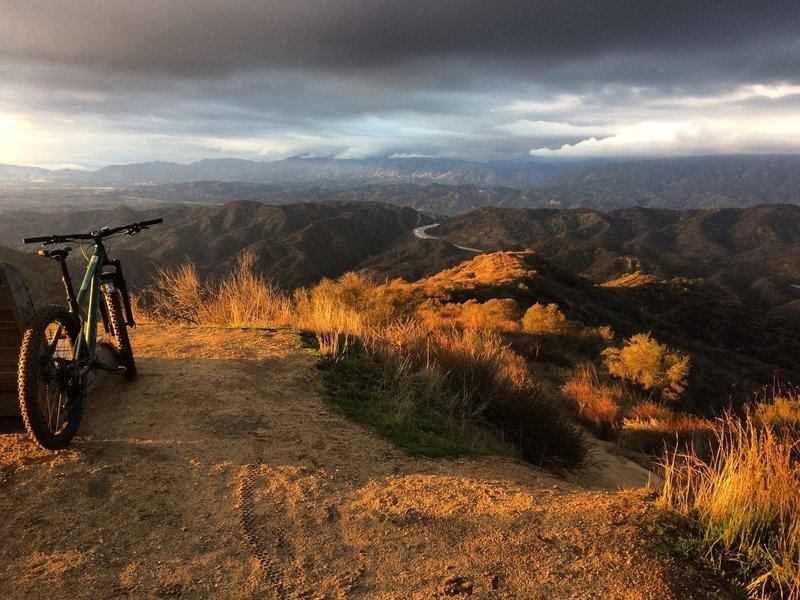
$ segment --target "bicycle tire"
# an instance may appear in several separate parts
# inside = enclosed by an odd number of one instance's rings
[[[106,304],[110,324],[115,347],[118,353],[119,362],[125,369],[125,378],[132,381],[137,375],[137,369],[127,329],[127,324],[125,320],[119,291],[115,290],[112,292],[104,291],[104,300]]]
[[[69,374],[69,367],[75,342],[79,333],[79,323],[66,308],[52,304],[37,311],[23,335],[18,368],[18,388],[20,400],[20,408],[27,432],[43,447],[49,450],[60,450],[68,445],[76,433],[82,416],[86,383],[85,378],[76,381],[77,373]]]

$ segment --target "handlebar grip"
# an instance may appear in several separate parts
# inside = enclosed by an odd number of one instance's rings
[[[156,219],[140,222],[137,224],[141,227],[163,223],[163,218],[158,218]]]
[[[39,237],[33,237],[23,238],[23,243],[26,244],[41,242],[45,242],[51,240],[53,236],[41,236]]]

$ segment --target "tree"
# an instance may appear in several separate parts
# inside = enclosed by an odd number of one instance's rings
[[[637,384],[646,390],[657,390],[664,399],[674,399],[685,390],[690,366],[690,357],[655,340],[649,332],[637,334],[625,340],[623,348],[607,348],[603,353],[605,365],[611,375]]]

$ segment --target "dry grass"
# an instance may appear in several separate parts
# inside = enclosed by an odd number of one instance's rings
[[[578,418],[595,432],[602,437],[607,438],[614,434],[620,424],[620,408],[619,401],[622,395],[622,391],[619,386],[614,386],[601,382],[595,369],[590,364],[583,364],[578,367],[573,374],[564,384],[561,389],[562,393],[576,408]]]
[[[206,291],[198,276],[195,266],[187,261],[174,270],[159,268],[156,273],[154,287],[146,292],[139,295],[137,299],[137,306],[141,312],[159,321],[172,322],[186,322],[198,324],[205,318],[203,306],[204,306]]]
[[[264,326],[287,323],[293,320],[292,304],[289,298],[271,282],[253,273],[252,268],[255,258],[252,253],[246,252],[241,254],[235,269],[228,278],[224,279],[211,287],[206,308],[212,322],[233,326]]]
[[[255,257],[252,253],[246,251],[239,255],[237,263],[229,276],[219,282],[201,281],[193,264],[185,263],[174,270],[161,269],[157,271],[153,288],[138,297],[138,309],[158,321],[231,326],[263,326],[288,323],[294,320],[291,300],[270,281],[254,273],[252,269]]]
[[[665,450],[686,452],[691,451],[703,458],[708,458],[712,453],[716,445],[716,438],[719,428],[719,423],[687,413],[675,411],[664,405],[648,401],[632,407],[624,418],[618,436],[619,442],[626,447],[655,457],[663,455]]]
[[[798,438],[788,431],[759,426],[753,419],[740,420],[729,416],[717,433],[717,449],[710,461],[703,461],[692,452],[676,453],[664,460],[665,482],[661,498],[662,505],[675,509],[696,522],[702,530],[701,546],[721,565],[736,565],[740,574],[746,579],[748,589],[754,598],[783,598],[797,600],[800,596],[800,471]]]
[[[423,302],[417,310],[418,317],[429,328],[439,328],[454,327],[460,329],[474,329],[513,332],[519,331],[520,327],[519,316],[520,310],[515,301],[511,299],[491,299],[485,302],[479,302],[473,299],[462,303],[442,303],[438,301],[430,300]]]

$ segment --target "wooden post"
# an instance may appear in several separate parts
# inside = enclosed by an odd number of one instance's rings
[[[27,287],[19,270],[9,263],[0,262],[0,416],[20,416],[17,382],[17,370],[22,336],[34,312],[34,305]]]

